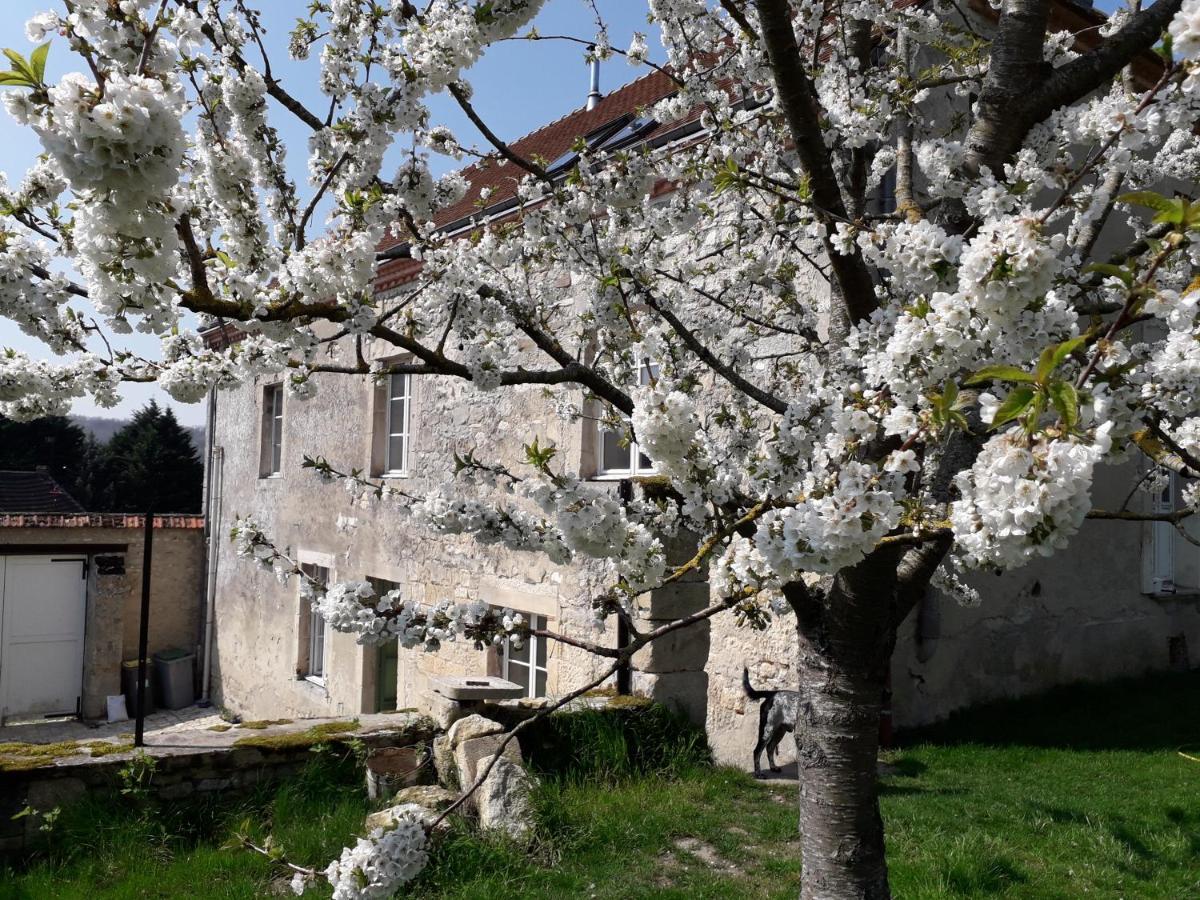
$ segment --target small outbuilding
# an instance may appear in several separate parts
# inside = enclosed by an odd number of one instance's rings
[[[0,721],[70,713],[92,720],[105,716],[106,697],[121,691],[121,662],[137,655],[145,515],[88,513],[45,472],[0,472]],[[171,648],[197,650],[202,631],[203,517],[188,515],[155,515],[152,563],[149,653]]]

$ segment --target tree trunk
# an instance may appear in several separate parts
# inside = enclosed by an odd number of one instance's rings
[[[890,899],[882,822],[877,797],[877,762],[879,718],[885,682],[895,638],[899,555],[877,552],[857,566],[840,571],[823,597],[803,591],[787,592],[796,615],[799,639],[800,707],[795,734],[797,747],[802,869],[800,900],[886,900]]]
[[[885,900],[890,897],[885,856],[883,825],[878,805],[876,769],[879,719],[884,682],[878,673],[858,670],[811,651],[802,652],[800,690],[806,705],[796,731],[799,778],[802,873],[801,900]]]

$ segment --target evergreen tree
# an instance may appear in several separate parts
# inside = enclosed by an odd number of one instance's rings
[[[28,471],[43,467],[73,497],[87,509],[93,508],[91,490],[91,462],[95,460],[98,445],[83,429],[65,417],[57,416],[26,422],[17,422],[0,416],[0,470],[19,470]]]
[[[97,486],[97,499],[102,500],[104,511],[123,512],[143,512],[150,508],[158,512],[195,513],[200,511],[203,468],[199,455],[187,431],[178,422],[172,410],[160,408],[153,400],[135,413],[131,422],[114,434],[103,453],[103,476]]]

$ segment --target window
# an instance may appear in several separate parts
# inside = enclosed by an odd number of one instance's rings
[[[376,646],[373,658],[370,656],[368,648],[367,664],[374,666],[374,691],[372,712],[391,712],[397,710],[398,680],[398,638]],[[367,580],[371,585],[377,597],[381,597],[387,593],[400,588],[398,583],[368,576]]]
[[[384,474],[402,474],[408,471],[409,419],[409,410],[411,395],[411,385],[410,376],[406,374],[391,374],[388,379],[386,403],[386,440],[384,470]]]
[[[611,152],[631,146],[638,142],[656,128],[658,124],[654,119],[645,116],[636,117],[631,113],[626,113],[586,135],[582,139],[582,144],[590,152]],[[561,174],[572,168],[579,160],[579,141],[550,163],[546,168],[547,173],[553,177]]]
[[[301,606],[301,658],[299,672],[303,678],[323,684],[326,671],[326,661],[328,625],[310,599],[305,597]],[[304,573],[323,587],[329,583],[329,568],[311,563],[302,563],[300,568]]]
[[[867,198],[867,212],[873,215],[889,215],[896,211],[897,205],[896,197],[897,175],[896,167],[892,166],[882,177],[879,184]]]
[[[1194,596],[1200,593],[1200,555],[1195,542],[1200,539],[1200,531],[1190,518],[1179,523],[1182,532],[1169,522],[1149,521],[1143,539],[1142,562],[1143,592],[1151,596],[1166,597]],[[1149,477],[1157,479],[1145,505],[1145,512],[1156,515],[1178,512],[1183,502],[1181,497],[1184,481],[1178,473],[1160,470]]]
[[[642,453],[635,442],[623,446],[624,433],[605,428],[601,425],[599,439],[599,474],[609,476],[631,476],[654,473],[654,467],[649,457]],[[639,384],[646,385],[658,377],[659,366],[646,358],[639,367]]]
[[[279,474],[281,469],[283,426],[283,389],[281,383],[265,387],[263,397],[262,434],[261,446],[260,474],[265,477]]]
[[[528,635],[520,648],[515,648],[510,640],[506,641],[502,647],[502,677],[523,687],[527,697],[543,697],[547,695],[547,654],[546,639],[535,635]],[[531,629],[547,630],[547,617],[529,614],[528,618]]]

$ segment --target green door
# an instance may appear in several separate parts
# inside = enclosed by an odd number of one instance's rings
[[[377,647],[377,657],[376,712],[388,712],[395,711],[397,707],[398,653],[398,640],[392,640]]]

